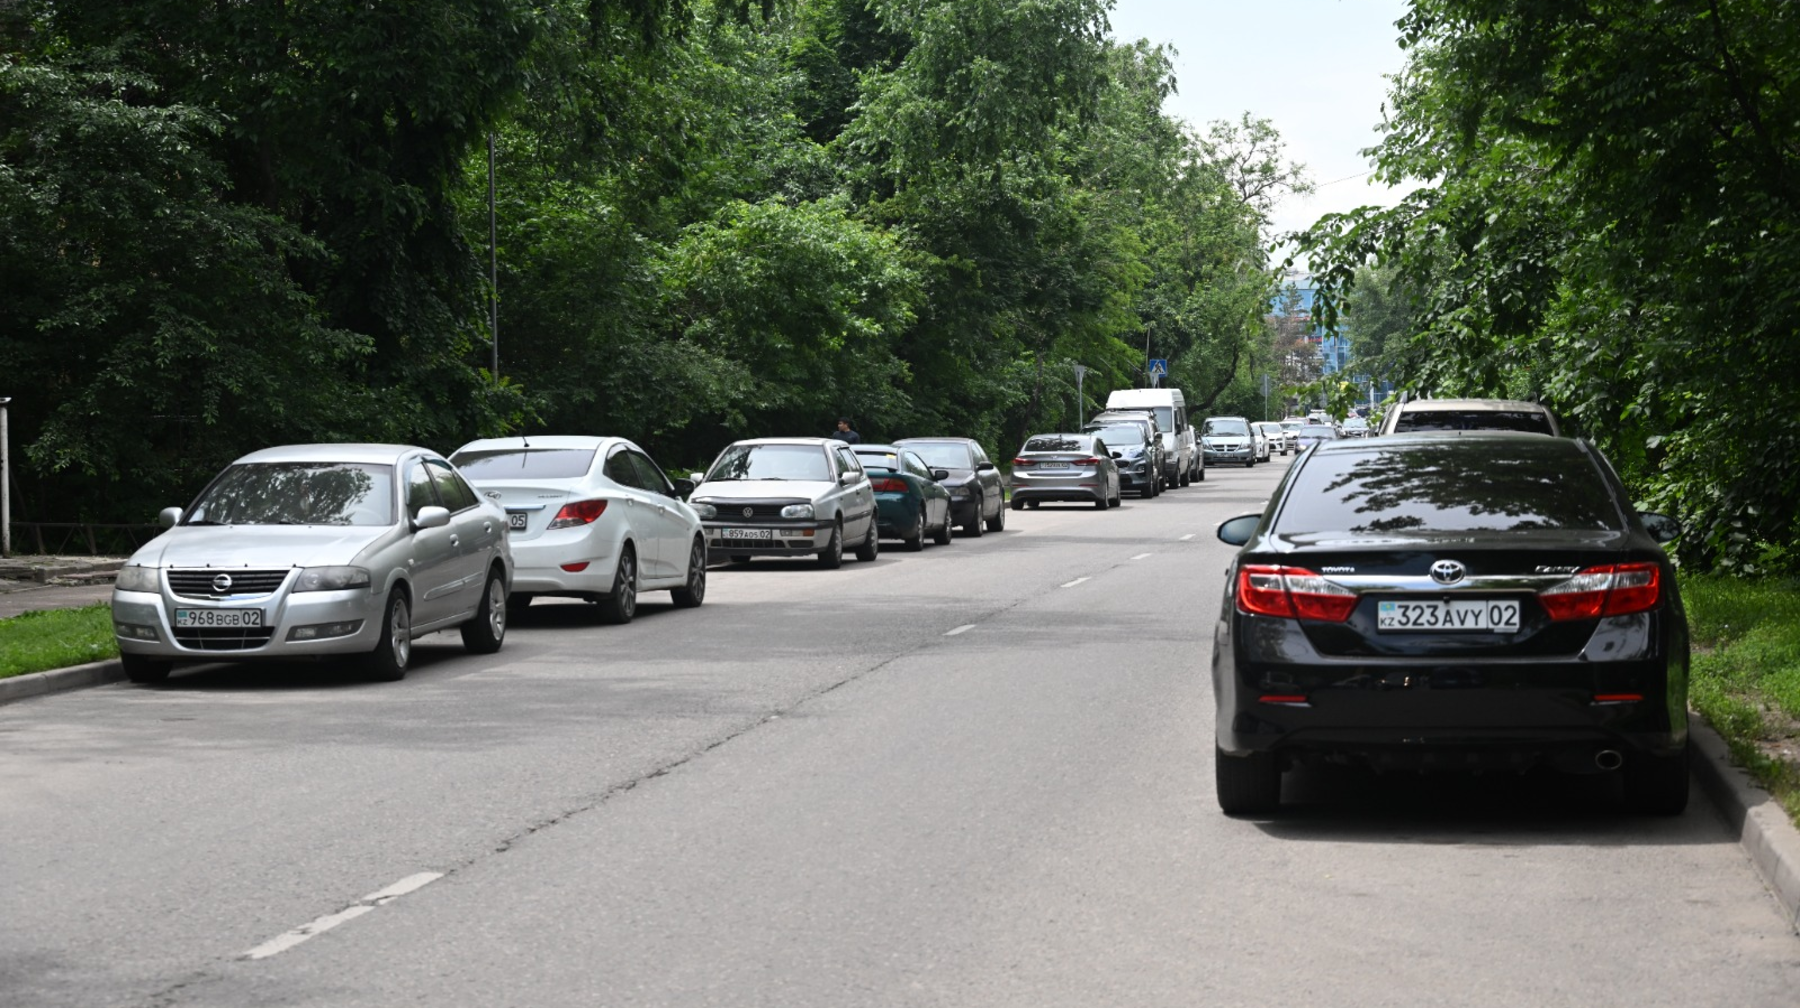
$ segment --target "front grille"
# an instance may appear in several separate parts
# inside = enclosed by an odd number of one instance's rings
[[[178,628],[173,631],[177,643],[192,649],[211,651],[228,651],[254,649],[267,644],[272,638],[274,627],[213,628]]]
[[[233,568],[229,569],[170,569],[167,574],[170,588],[177,596],[196,598],[219,598],[233,596],[268,595],[278,591],[292,569],[255,569]],[[229,577],[231,584],[221,591],[214,581],[222,576]]]
[[[724,522],[735,520],[766,519],[781,520],[781,510],[785,507],[799,502],[790,500],[770,503],[746,502],[715,503],[719,521]],[[746,516],[744,512],[747,507],[752,513]]]

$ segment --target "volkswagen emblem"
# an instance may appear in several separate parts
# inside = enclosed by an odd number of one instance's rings
[[[744,518],[751,518],[754,514],[754,508],[747,506],[741,511]]]
[[[1466,571],[1465,565],[1458,561],[1445,559],[1434,562],[1430,569],[1430,576],[1435,582],[1445,585],[1454,584],[1461,581],[1465,577]]]
[[[483,495],[495,501],[500,501],[502,498],[502,494],[497,491],[488,491]]]
[[[216,576],[211,583],[215,593],[222,594],[228,593],[234,583],[232,578],[227,574],[222,573]]]

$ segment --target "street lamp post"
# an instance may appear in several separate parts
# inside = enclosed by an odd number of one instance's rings
[[[1083,385],[1085,374],[1090,369],[1085,366],[1077,363],[1072,365],[1076,375],[1078,384],[1078,400],[1076,426],[1082,424],[1085,413],[1085,398],[1083,390]]]
[[[12,553],[11,542],[10,497],[10,463],[8,417],[8,408],[11,397],[0,397],[0,557],[10,557]]]
[[[497,304],[497,237],[495,195],[495,147],[494,134],[490,131],[487,136],[488,170],[488,191],[490,262],[490,334],[492,346],[492,380],[497,385],[500,380]]]

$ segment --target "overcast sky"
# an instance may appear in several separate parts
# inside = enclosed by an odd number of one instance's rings
[[[1368,183],[1369,160],[1357,152],[1375,144],[1388,84],[1383,76],[1399,72],[1405,60],[1394,24],[1408,8],[1405,0],[1116,0],[1111,19],[1115,38],[1171,44],[1177,51],[1174,64],[1178,90],[1164,109],[1202,131],[1214,119],[1235,119],[1245,111],[1271,120],[1286,142],[1288,159],[1303,163],[1319,189],[1311,198],[1288,198],[1276,212],[1276,231],[1303,229],[1322,214],[1369,204],[1390,205],[1399,195]]]

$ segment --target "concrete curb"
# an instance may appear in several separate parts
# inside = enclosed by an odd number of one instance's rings
[[[0,679],[0,705],[36,696],[78,689],[120,681],[125,678],[123,668],[118,660],[110,659],[65,668],[26,674]]]
[[[1747,772],[1732,763],[1727,743],[1697,716],[1690,716],[1690,735],[1695,745],[1694,773],[1780,905],[1791,928],[1800,933],[1800,832],[1774,798],[1751,780]]]

